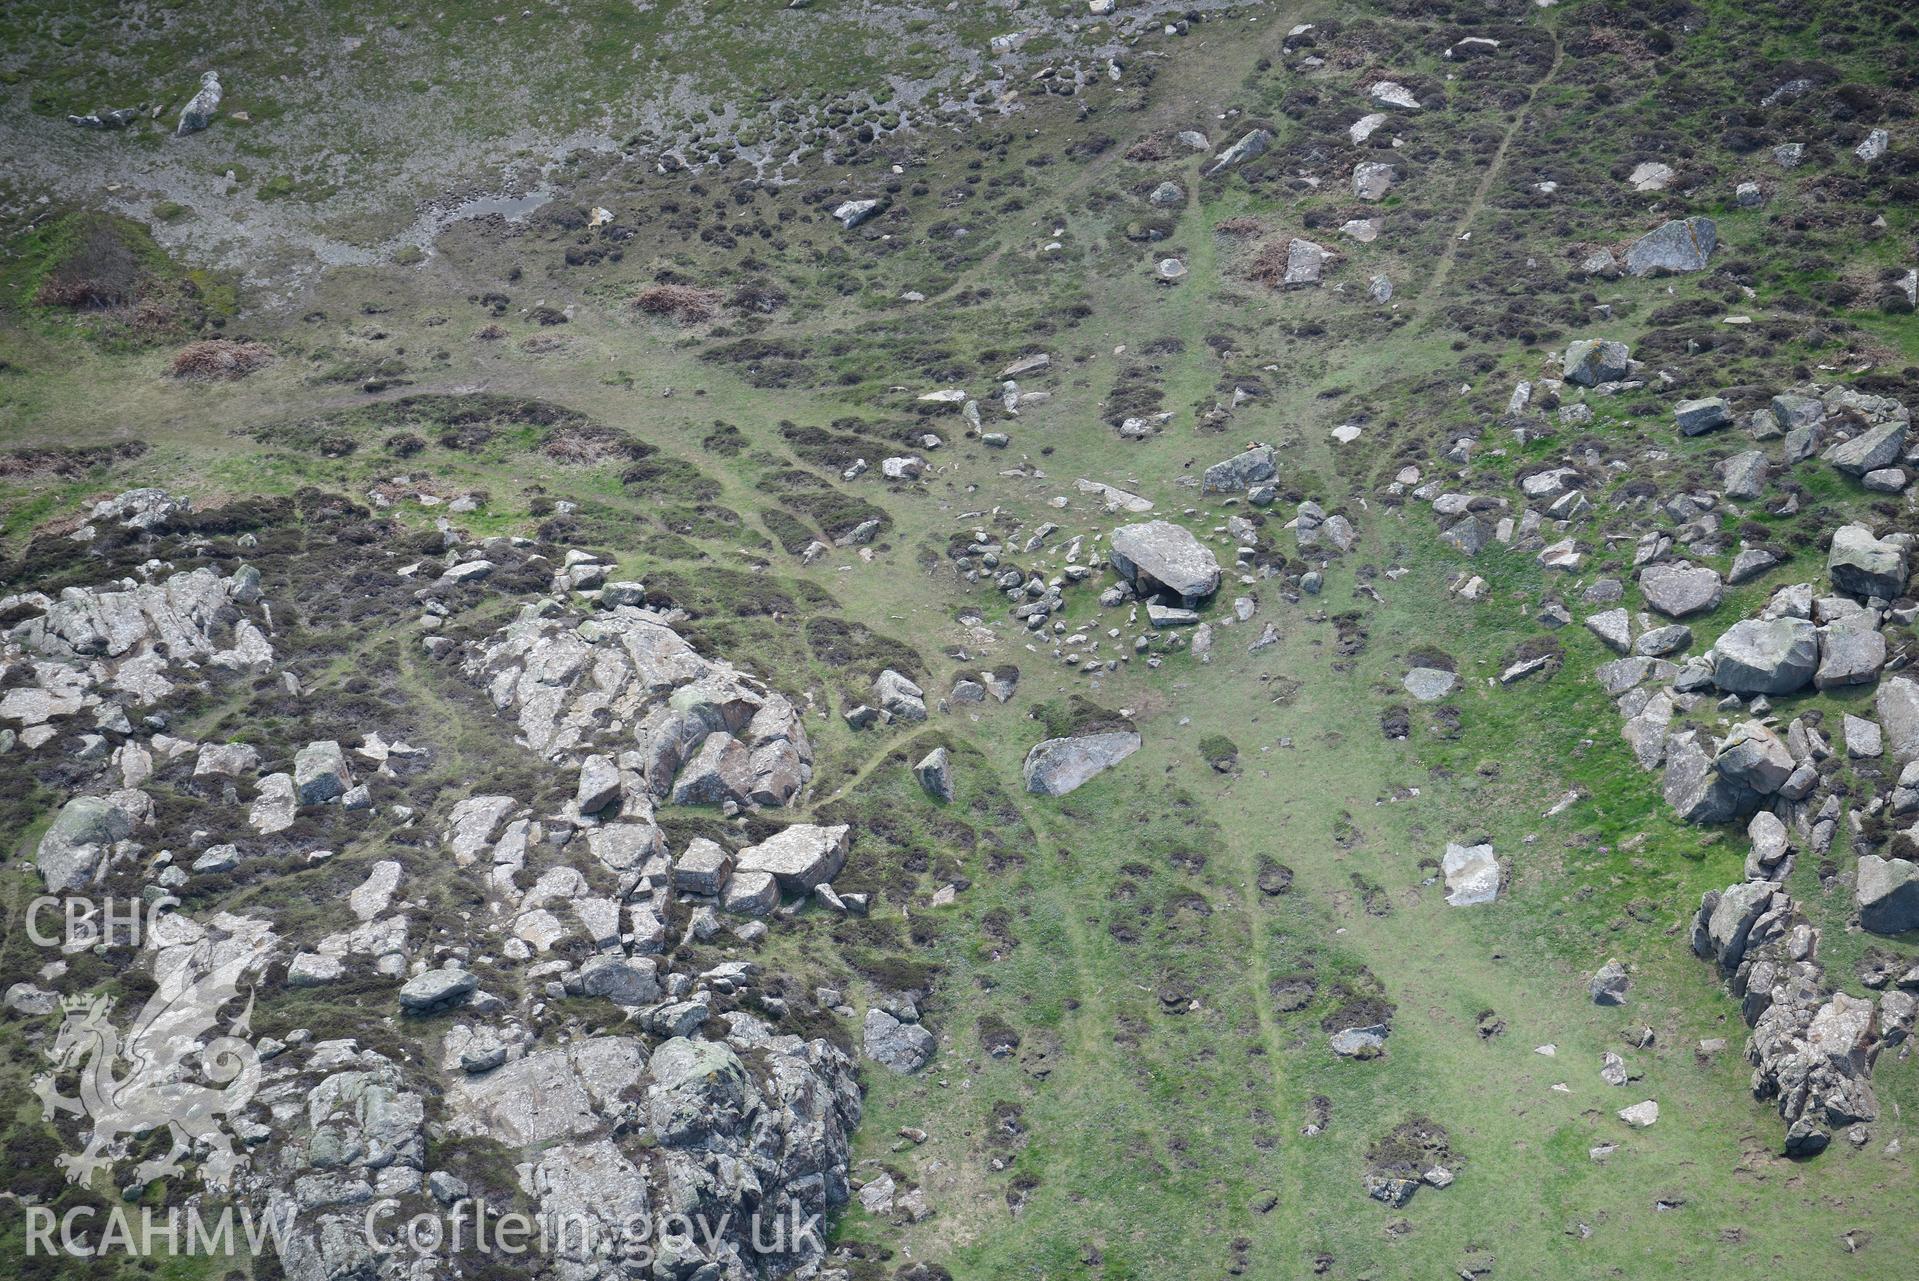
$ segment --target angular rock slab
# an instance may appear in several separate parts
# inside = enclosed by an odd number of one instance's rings
[[[1828,570],[1835,590],[1860,598],[1879,597],[1889,601],[1903,594],[1908,569],[1906,554],[1899,545],[1875,537],[1869,528],[1853,523],[1834,531],[1829,549]]]
[[[1187,529],[1166,521],[1153,521],[1119,527],[1112,534],[1108,550],[1116,569],[1143,596],[1166,594],[1178,598],[1179,605],[1191,609],[1217,592],[1222,574],[1215,554]]]
[[[1669,273],[1688,273],[1703,270],[1716,244],[1716,226],[1711,218],[1695,217],[1670,221],[1635,242],[1626,254],[1626,269],[1635,276]]]
[[[736,859],[736,873],[765,872],[774,876],[784,891],[794,894],[810,893],[817,885],[831,881],[843,868],[850,844],[850,825],[823,826],[801,823],[787,827],[764,842],[741,850]]]
[[[1136,731],[1109,732],[1045,740],[1033,747],[1026,756],[1022,771],[1027,791],[1055,797],[1066,795],[1138,751],[1143,740]]]
[[[1813,680],[1821,658],[1817,628],[1808,620],[1788,617],[1771,620],[1751,619],[1739,621],[1720,636],[1709,655],[1715,686],[1728,693],[1778,695],[1794,693]]]
[[[1717,572],[1707,567],[1696,567],[1684,562],[1650,565],[1640,574],[1639,585],[1649,607],[1670,617],[1681,618],[1713,609],[1720,603],[1724,588]]]

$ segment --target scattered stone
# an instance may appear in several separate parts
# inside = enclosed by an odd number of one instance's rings
[[[1617,1111],[1617,1116],[1633,1128],[1646,1128],[1655,1124],[1659,1116],[1659,1107],[1656,1101],[1648,1100]]]
[[[1828,570],[1835,590],[1864,599],[1876,597],[1887,600],[1895,599],[1903,593],[1907,575],[1906,552],[1899,544],[1877,539],[1866,526],[1852,524],[1840,527],[1832,536],[1828,560]]]
[[[797,822],[761,843],[742,849],[735,860],[736,872],[764,872],[772,874],[786,893],[807,894],[820,884],[834,879],[844,867],[850,844],[849,825],[824,826]]]
[[[1739,621],[1722,634],[1709,653],[1714,684],[1723,691],[1745,695],[1760,694],[1776,696],[1795,692],[1812,681],[1821,657],[1817,629],[1809,620],[1788,617],[1771,620],[1749,619]]]
[[[1408,672],[1402,683],[1412,696],[1422,702],[1436,702],[1448,696],[1457,685],[1457,677],[1454,673],[1440,669],[1424,667],[1415,667]]]
[[[1384,1054],[1388,1029],[1383,1023],[1359,1027],[1351,1027],[1338,1030],[1330,1035],[1331,1048],[1338,1056],[1363,1060],[1373,1059]]]
[[[834,208],[832,215],[846,230],[852,230],[877,215],[883,209],[883,202],[877,199],[847,200]]]
[[[1887,858],[1869,854],[1859,858],[1854,898],[1860,913],[1860,924],[1865,930],[1884,935],[1895,935],[1919,928],[1919,865],[1902,858]]]
[[[1649,161],[1638,164],[1628,176],[1628,181],[1636,191],[1645,192],[1664,190],[1677,175],[1670,166],[1661,162]]]
[[[1218,155],[1206,171],[1206,176],[1214,176],[1227,169],[1264,154],[1271,145],[1274,136],[1266,130],[1257,128],[1250,131]]]
[[[202,75],[199,89],[182,110],[176,131],[176,137],[207,129],[216,117],[224,93],[217,72],[210,70]]]
[[[402,1010],[409,1013],[422,1014],[451,1006],[471,995],[477,987],[477,977],[469,971],[456,968],[442,968],[426,971],[408,980],[399,990],[399,1003]]]
[[[1372,83],[1368,90],[1368,101],[1375,107],[1383,111],[1418,112],[1422,107],[1410,90],[1400,83],[1387,80],[1383,80]]]
[[[1353,169],[1352,180],[1354,195],[1360,199],[1376,202],[1384,198],[1396,179],[1397,171],[1395,165],[1379,162],[1362,162]]]
[[[1687,436],[1697,436],[1731,423],[1731,412],[1727,401],[1719,396],[1701,399],[1680,401],[1675,407],[1675,421],[1681,433]]]

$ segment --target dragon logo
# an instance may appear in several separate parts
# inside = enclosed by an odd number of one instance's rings
[[[57,1158],[70,1182],[83,1185],[127,1151],[128,1141],[164,1127],[170,1131],[170,1151],[137,1164],[132,1177],[141,1183],[183,1173],[182,1158],[198,1155],[201,1180],[210,1188],[226,1191],[245,1159],[218,1119],[234,1115],[249,1102],[260,1085],[261,1059],[249,1036],[253,994],[222,1030],[220,1012],[240,996],[240,979],[262,959],[265,940],[257,935],[162,949],[155,958],[156,990],[124,1035],[110,1020],[114,1002],[104,997],[63,998],[64,1019],[48,1055],[55,1068],[34,1080],[46,1120],[61,1112],[91,1119],[93,1130],[84,1150]],[[56,1075],[77,1067],[79,1098],[60,1094]]]

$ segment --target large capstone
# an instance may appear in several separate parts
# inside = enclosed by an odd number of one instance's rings
[[[1110,555],[1117,571],[1143,596],[1175,596],[1182,607],[1193,608],[1217,592],[1222,572],[1215,555],[1187,529],[1166,521],[1153,521],[1116,528],[1110,541]]]

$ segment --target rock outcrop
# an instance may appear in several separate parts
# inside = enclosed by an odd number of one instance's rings
[[[486,685],[497,707],[515,717],[528,748],[551,759],[580,763],[586,756],[615,753],[632,774],[635,792],[689,804],[787,805],[812,776],[812,750],[799,714],[783,695],[725,661],[703,657],[671,628],[665,615],[635,606],[622,606],[585,618],[548,603],[529,605],[514,623],[475,647],[463,664],[468,674]]]

